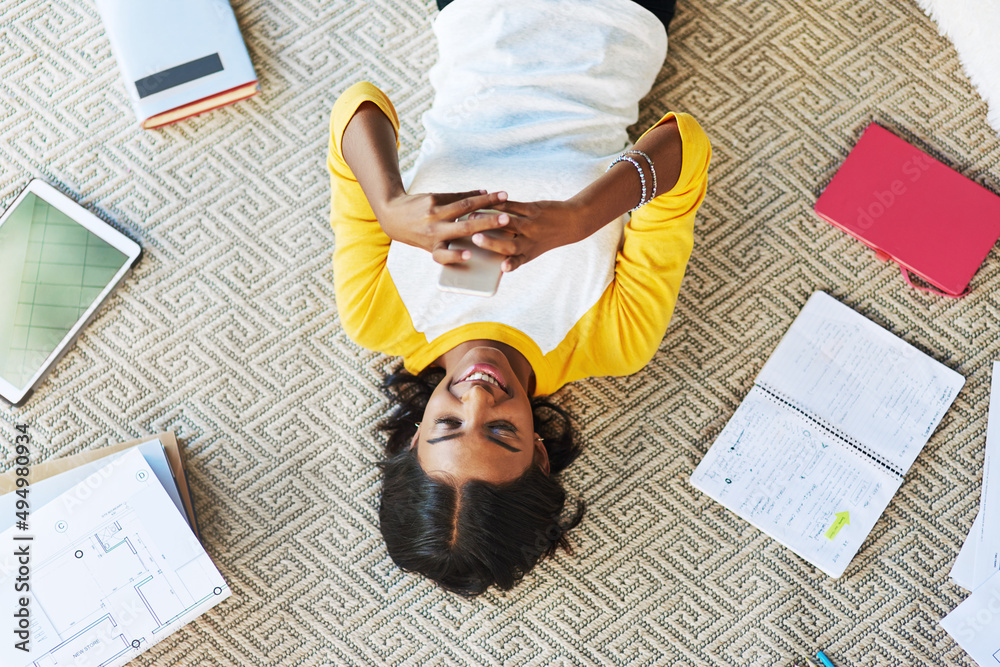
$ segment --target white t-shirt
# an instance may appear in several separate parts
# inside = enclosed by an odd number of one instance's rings
[[[597,179],[628,143],[626,128],[637,121],[639,101],[650,89],[666,55],[667,37],[663,25],[652,13],[630,0],[453,0],[435,20],[434,31],[439,43],[439,60],[429,73],[435,95],[432,107],[423,117],[426,134],[413,169],[403,177],[409,193],[456,192],[478,189],[505,190],[513,201],[566,200]],[[596,303],[614,277],[615,258],[626,219],[625,215],[583,241],[551,251],[502,278],[497,293],[489,298],[442,292],[436,287],[441,268],[425,250],[393,242],[388,255],[388,270],[417,330],[430,340],[465,324],[496,321],[523,331],[546,353],[555,348],[579,319]],[[636,201],[640,191],[637,176]]]

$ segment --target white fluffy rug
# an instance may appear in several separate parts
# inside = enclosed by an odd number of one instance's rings
[[[1000,3],[995,0],[916,0],[917,4],[937,23],[940,32],[951,40],[956,48],[963,67],[973,84],[989,106],[987,120],[992,127],[1000,133]]]

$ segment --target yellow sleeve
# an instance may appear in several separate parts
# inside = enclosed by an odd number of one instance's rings
[[[688,114],[668,113],[653,127],[676,117],[682,141],[682,169],[675,187],[634,212],[625,227],[623,243],[617,255],[614,281],[606,290],[599,301],[577,324],[560,346],[550,354],[558,385],[584,377],[631,374],[645,366],[656,352],[664,336],[678,297],[679,289],[693,245],[693,225],[696,212],[705,196],[711,148],[708,138],[696,120]]]
[[[344,331],[357,343],[367,348],[399,356],[409,356],[421,337],[416,332],[387,269],[387,262],[390,240],[381,228],[359,184],[343,158],[341,144],[344,131],[357,110],[365,102],[375,103],[390,120],[396,132],[398,149],[399,120],[392,103],[384,93],[371,83],[361,82],[350,87],[338,98],[331,113],[329,151],[327,164],[331,175],[331,224],[335,235],[334,266],[335,295],[338,311]]]

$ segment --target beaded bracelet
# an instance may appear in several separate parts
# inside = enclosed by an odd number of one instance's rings
[[[631,149],[624,152],[623,155],[636,154],[642,156],[647,161],[651,173],[652,187],[652,192],[650,196],[650,201],[657,196],[657,179],[654,165],[650,157],[645,152],[635,149]]]
[[[640,178],[642,190],[641,198],[639,204],[631,209],[629,209],[629,212],[634,211],[642,206],[646,203],[647,192],[645,176],[641,167],[635,159],[623,154],[618,156],[609,166],[606,171],[608,171],[619,162],[626,161],[630,163],[636,168]]]

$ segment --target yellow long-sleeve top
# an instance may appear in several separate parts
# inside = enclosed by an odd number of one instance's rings
[[[476,338],[507,343],[525,355],[536,375],[536,395],[550,394],[569,381],[592,376],[625,375],[638,371],[653,357],[667,329],[693,243],[693,221],[705,193],[711,149],[705,133],[691,115],[669,112],[657,124],[675,117],[683,144],[682,170],[675,186],[635,212],[627,222],[611,223],[601,232],[605,235],[578,256],[570,245],[560,266],[580,268],[580,257],[594,264],[594,247],[606,254],[608,279],[584,290],[594,295],[581,302],[578,281],[545,271],[547,258],[563,248],[553,250],[501,279],[501,289],[513,276],[538,263],[537,275],[527,277],[516,292],[520,303],[559,304],[563,295],[581,315],[570,322],[552,322],[540,328],[536,322],[520,326],[502,313],[490,313],[490,299],[455,295],[446,298],[467,299],[477,316],[447,330],[435,327],[434,314],[447,315],[443,320],[462,322],[462,314],[433,301],[434,284],[422,292],[410,288],[415,275],[427,276],[406,263],[406,257],[420,252],[433,265],[427,252],[392,242],[381,228],[363,192],[342,155],[340,139],[358,107],[367,100],[377,105],[392,122],[398,137],[399,121],[391,101],[374,85],[364,83],[352,85],[337,101],[332,112],[328,164],[331,175],[332,203],[331,222],[335,235],[334,270],[336,301],[343,328],[352,339],[367,348],[402,357],[407,371],[418,373],[456,345]],[[396,275],[391,271],[390,248],[397,248]],[[493,186],[473,180],[464,190]]]

